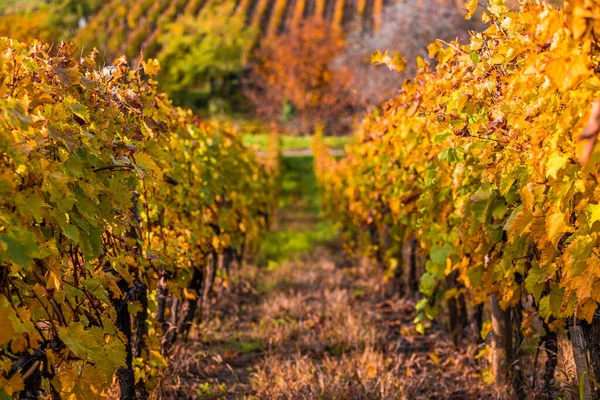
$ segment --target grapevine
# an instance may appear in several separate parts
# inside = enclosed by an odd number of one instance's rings
[[[193,277],[216,272],[209,267],[226,254],[244,255],[266,227],[275,197],[264,194],[273,182],[274,169],[264,166],[229,127],[196,121],[190,112],[172,106],[168,97],[157,92],[154,79],[160,68],[155,60],[142,61],[140,69],[129,69],[126,58],[117,59],[114,66],[98,69],[95,51],[79,61],[73,55],[80,53],[72,43],[62,43],[55,57],[48,54],[49,46],[36,42],[30,46],[4,38],[0,39],[1,67],[0,75],[1,131],[0,274],[0,393],[11,395],[17,392],[36,398],[42,391],[54,397],[103,398],[116,373],[123,399],[142,394],[157,384],[159,367],[165,363],[163,353],[178,334],[185,335],[192,315],[186,314],[181,304],[197,305],[201,298]]]
[[[425,263],[419,289],[426,297],[418,303],[417,327],[422,330],[439,312],[438,299],[467,299],[474,307],[491,297],[504,309],[519,309],[523,298],[532,297],[537,313],[551,331],[563,329],[573,319],[584,327],[596,323],[600,289],[598,234],[598,154],[593,148],[598,132],[596,111],[590,111],[599,94],[597,33],[599,24],[590,16],[600,12],[594,2],[570,1],[560,10],[542,3],[526,2],[516,11],[494,0],[482,16],[489,26],[483,33],[474,33],[468,44],[436,42],[429,47],[430,56],[437,58],[435,68],[422,59],[417,60],[419,71],[413,80],[406,81],[399,95],[366,118],[356,144],[348,148],[346,158],[336,162],[319,142],[315,143],[316,168],[328,213],[341,228],[350,247],[384,261],[398,275],[402,275],[400,248],[413,237],[418,241]],[[477,6],[476,0],[466,3],[470,17]],[[593,374],[600,374],[600,365],[592,361]],[[592,354],[599,349],[587,347]]]

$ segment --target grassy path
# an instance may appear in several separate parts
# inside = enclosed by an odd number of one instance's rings
[[[292,399],[337,398],[341,399],[394,398],[476,398],[481,383],[475,375],[478,371],[476,361],[467,351],[456,351],[447,335],[435,330],[425,337],[413,331],[414,301],[400,298],[379,285],[380,278],[367,269],[350,266],[340,268],[346,261],[336,256],[335,248],[320,246],[310,254],[282,263],[271,269],[248,267],[237,283],[220,293],[209,322],[200,326],[195,340],[178,348],[174,365],[166,385],[165,398],[287,398]]]
[[[481,398],[480,371],[472,349],[456,350],[447,334],[437,327],[423,337],[414,331],[414,300],[399,297],[392,285],[382,284],[384,278],[372,268],[347,259],[328,226],[317,218],[318,202],[314,196],[314,179],[310,171],[311,158],[285,159],[282,207],[276,231],[267,238],[260,267],[249,265],[236,272],[227,287],[220,285],[209,317],[196,328],[194,338],[188,343],[178,345],[172,357],[172,365],[159,393],[162,398],[175,399],[190,398],[325,399]]]

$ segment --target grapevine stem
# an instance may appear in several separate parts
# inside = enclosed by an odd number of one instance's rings
[[[114,166],[106,166],[93,169],[93,172],[99,172],[108,170],[112,171],[131,170],[133,169],[133,166],[127,165],[120,166],[116,166],[112,165]]]

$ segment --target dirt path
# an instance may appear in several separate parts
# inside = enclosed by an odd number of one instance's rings
[[[382,278],[369,269],[352,266],[339,267],[347,261],[338,256],[339,249],[320,246],[309,255],[285,262],[270,270],[247,267],[231,288],[223,290],[208,323],[198,326],[195,339],[178,347],[162,393],[163,398],[278,398],[301,399],[324,398],[355,399],[430,398],[445,399],[481,398],[479,371],[472,349],[456,351],[448,336],[435,328],[426,336],[417,334],[412,323],[414,302],[394,295],[390,287],[380,285]]]
[[[247,265],[237,271],[227,285],[217,284],[210,315],[196,326],[191,341],[177,345],[171,357],[169,368],[157,394],[164,399],[218,398],[293,399],[458,399],[482,398],[483,391],[490,393],[480,379],[481,367],[475,356],[478,349],[473,347],[456,350],[449,336],[441,326],[435,325],[423,336],[414,331],[414,299],[402,298],[393,283],[386,283],[381,269],[347,258],[339,243],[334,243],[336,235],[318,216],[319,204],[311,158],[286,156],[283,161],[282,200],[274,231],[264,239],[269,246],[263,249],[262,267]]]
[[[293,157],[312,156],[313,154],[312,149],[298,149],[294,150],[283,150],[282,156],[289,157]],[[330,149],[331,155],[336,156],[342,156],[346,153],[344,149]],[[257,152],[258,156],[266,156],[268,152],[264,151]]]

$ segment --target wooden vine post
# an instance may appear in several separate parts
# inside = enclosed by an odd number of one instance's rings
[[[510,309],[504,310],[500,307],[496,293],[490,296],[490,304],[492,324],[492,368],[495,380],[497,386],[506,386],[508,379],[510,366],[513,360],[512,347],[512,331]]]

